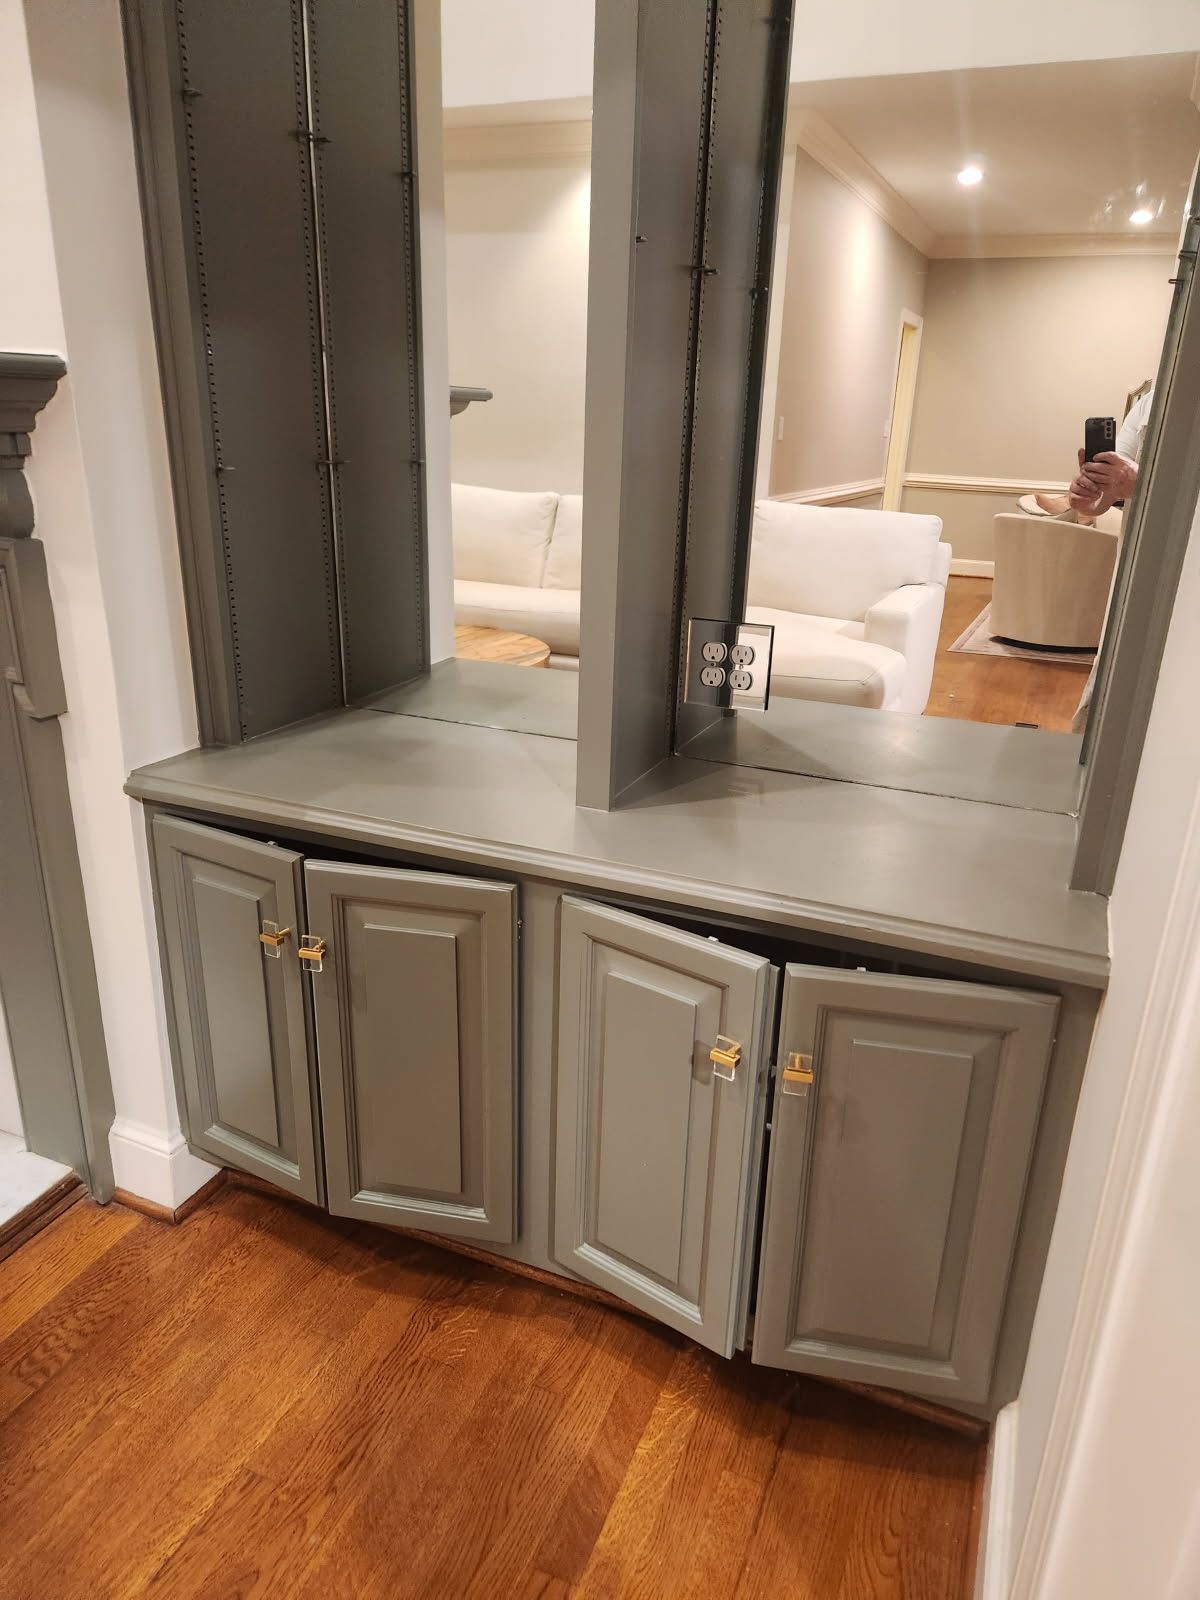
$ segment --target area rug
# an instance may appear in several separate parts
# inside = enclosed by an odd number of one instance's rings
[[[990,633],[990,614],[991,608],[989,603],[964,632],[949,646],[948,650],[1038,661],[1090,666],[1095,658],[1095,649],[1052,648],[1018,645],[992,637]]]

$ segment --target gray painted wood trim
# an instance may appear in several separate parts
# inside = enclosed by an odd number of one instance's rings
[[[1175,596],[1200,497],[1200,291],[1196,285],[1196,260],[1200,242],[1200,183],[1198,179],[1178,266],[1174,297],[1141,469],[1129,514],[1129,527],[1119,566],[1113,611],[1101,653],[1084,756],[1086,762],[1072,888],[1108,894],[1112,889],[1156,688]]]
[[[663,8],[652,0],[610,0],[596,8],[584,476],[585,519],[580,644],[578,804],[607,811],[627,786],[670,755],[682,480],[686,467],[695,243],[704,169],[709,33],[715,2]]]
[[[556,1261],[721,1354],[729,1355],[745,1330],[747,1215],[754,1202],[755,1142],[763,1107],[760,1090],[774,990],[772,969],[768,960],[617,910],[564,897],[560,925],[557,1114],[553,1248]],[[732,1081],[717,1078],[707,1053],[722,1033],[743,1044],[743,1060]],[[625,1151],[636,1130],[644,1160]],[[604,1133],[617,1138],[617,1158],[604,1150]],[[616,986],[629,998],[622,1011]]]
[[[692,617],[742,619],[748,566],[769,309],[769,296],[786,116],[793,13],[792,0],[741,0],[717,7],[700,257],[707,269],[697,282],[695,357],[685,507],[686,533],[680,559],[674,748],[682,748],[694,735],[727,718],[710,707],[684,704],[681,664],[686,656],[687,621]]]
[[[235,744],[241,737],[231,620],[223,595],[214,476],[209,452],[204,359],[192,313],[193,295],[187,249],[186,199],[176,149],[176,109],[181,88],[171,47],[169,7],[162,0],[121,0],[130,94],[149,279],[164,408],[200,736],[204,744]]]
[[[516,888],[512,885],[430,873],[308,861],[304,864],[309,931],[326,939],[329,947],[323,970],[312,977],[330,1211],[454,1236],[508,1242],[516,1232]],[[414,1013],[406,1022],[407,1033],[390,1043],[398,1062],[433,1079],[433,1090],[453,1077],[461,1100],[459,1188],[416,1181],[399,1159],[395,1171],[373,1186],[364,1175],[361,1118],[366,1114],[357,1051],[371,1046],[355,1037],[365,1018],[367,971],[363,941],[352,939],[351,914],[373,906],[385,919],[390,912],[412,913],[411,932],[446,941],[455,969],[458,1033],[451,1040],[444,1015]],[[370,1088],[379,1118],[406,1110],[395,1084],[376,1081]],[[431,1040],[444,1044],[442,1058],[431,1052]],[[473,954],[462,947],[469,937]]]
[[[754,1360],[761,1364],[879,1383],[938,1398],[984,1405],[988,1400],[1058,1012],[1056,997],[970,984],[788,966],[779,1045],[780,1066],[794,1050],[810,1055],[816,1079],[806,1094],[789,1094],[781,1072],[777,1073],[755,1327]],[[923,1236],[903,1246],[907,1275],[926,1275],[925,1300],[914,1298],[912,1314],[919,1324],[934,1303],[927,1336],[893,1330],[877,1335],[878,1307],[861,1299],[862,1337],[850,1331],[859,1315],[855,1298],[864,1286],[851,1275],[839,1289],[837,1260],[808,1264],[811,1231],[818,1226],[832,1249],[831,1228],[853,1226],[842,1194],[834,1214],[815,1184],[820,1160],[832,1161],[830,1140],[869,1138],[853,1119],[872,1116],[835,1077],[851,1068],[850,1047],[865,1066],[872,1051],[889,1079],[899,1068],[880,1047],[893,1032],[896,1063],[915,1050],[914,1032],[929,1024],[929,1050],[912,1058],[940,1071],[943,1085],[963,1097],[960,1105],[911,1102],[914,1129],[944,1113],[947,1125],[937,1144],[961,1136],[961,1147],[942,1175],[946,1187],[934,1196],[937,1176],[922,1162],[905,1179],[912,1193],[890,1192],[898,1239],[910,1209],[928,1231],[934,1208],[947,1207],[949,1230],[943,1242]],[[891,1220],[864,1209],[856,1225],[869,1239]],[[836,1305],[845,1327],[820,1324],[818,1307]],[[806,1331],[796,1326],[815,1311],[819,1320]]]
[[[0,709],[0,976],[25,1136],[30,1150],[72,1166],[99,1201],[111,1197],[113,1181],[108,1135],[114,1116],[112,1089],[59,718],[67,710],[43,545],[32,537],[33,511],[23,471],[37,415],[53,394],[66,366],[57,356],[0,354]]]
[[[574,807],[575,747],[566,741],[423,720],[350,711],[237,749],[193,752],[136,772],[126,787],[136,797],[202,815],[222,816],[505,873],[529,874],[576,888],[598,889],[816,933],[861,940],[1020,974],[1104,988],[1108,969],[1107,905],[1101,898],[1065,889],[1074,844],[1074,820],[1047,814],[678,759],[619,812],[588,812]]]
[[[190,1148],[201,1156],[251,1172],[313,1203],[323,1204],[324,1190],[316,1085],[303,980],[296,952],[303,915],[301,854],[177,819],[157,816],[151,820],[150,837],[168,1019],[181,1120]],[[246,941],[239,949],[208,949],[197,896],[197,866],[224,869],[244,896],[256,891],[255,915],[239,929]],[[267,1099],[273,1108],[273,1131],[258,1130],[245,1118],[239,1125],[221,1115],[217,1086],[221,1073],[241,1072],[233,1097],[238,1100]],[[263,918],[294,931],[277,960],[265,955],[256,937]],[[213,1016],[241,1034],[220,1060],[211,1033]],[[232,897],[235,886],[228,881],[208,887]],[[222,993],[209,992],[218,981],[226,986]],[[246,1005],[247,991],[254,993],[254,1004]]]

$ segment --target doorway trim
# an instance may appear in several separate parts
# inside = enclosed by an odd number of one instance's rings
[[[921,344],[923,332],[923,316],[907,309],[902,309],[897,349],[896,378],[885,456],[881,510],[900,510],[906,475]]]
[[[113,1177],[108,1135],[114,1117],[113,1096],[59,718],[67,710],[43,544],[33,536],[34,514],[24,468],[37,415],[53,396],[66,365],[58,356],[0,352],[0,712],[0,976],[25,1140],[30,1151],[70,1166],[100,1202],[112,1197]]]

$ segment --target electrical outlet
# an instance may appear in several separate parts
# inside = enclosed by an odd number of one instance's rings
[[[766,709],[769,688],[773,630],[770,626],[694,618],[689,620],[684,696],[686,702],[726,709]]]

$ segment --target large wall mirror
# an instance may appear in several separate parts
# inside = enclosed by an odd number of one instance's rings
[[[372,700],[381,709],[574,738],[580,645],[583,459],[589,256],[593,7],[589,0],[562,0],[552,9],[470,0],[416,6],[416,26],[437,29],[437,52],[422,50],[417,66],[437,81],[419,83],[421,269],[426,368],[446,367],[450,392],[447,451],[428,450],[431,607],[452,613],[452,632],[426,678]]]
[[[1003,62],[950,71],[851,72],[870,44],[809,50],[797,16],[765,368],[745,607],[739,619],[773,626],[769,708],[716,713],[699,732],[685,717],[687,755],[1064,811],[1077,804],[1081,744],[1106,623],[1119,605],[1118,558],[1138,513],[1138,464],[1167,395],[1155,391],[1169,325],[1180,240],[1200,148],[1200,91],[1195,52],[1168,51],[1118,59],[1057,59],[1036,39]]]

